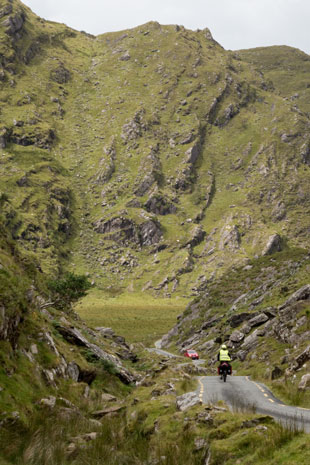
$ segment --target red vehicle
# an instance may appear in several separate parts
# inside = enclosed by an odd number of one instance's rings
[[[199,357],[198,353],[194,350],[186,350],[184,354],[185,357],[188,357],[192,359],[193,360],[198,360],[199,358]]]

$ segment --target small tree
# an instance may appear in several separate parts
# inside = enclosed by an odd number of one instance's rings
[[[90,283],[85,275],[75,275],[74,273],[68,272],[61,278],[49,281],[48,286],[53,295],[53,299],[55,302],[55,304],[61,308],[69,308],[71,304],[75,302],[79,299],[87,294],[87,290],[91,287],[91,283]]]

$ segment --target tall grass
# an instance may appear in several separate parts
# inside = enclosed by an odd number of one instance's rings
[[[180,423],[176,436],[170,437],[155,430],[145,429],[144,423],[145,417],[139,414],[135,421],[128,422],[125,414],[119,414],[102,419],[102,426],[95,426],[79,414],[68,417],[63,410],[56,413],[39,412],[30,422],[27,427],[17,428],[16,425],[4,431],[0,438],[0,461],[1,462],[1,452],[10,464],[18,465],[136,465],[156,464],[161,465],[201,465],[203,451],[193,454],[194,434]],[[97,431],[97,439],[89,442],[77,441],[77,448],[71,453],[67,446],[76,440],[76,436],[82,438],[84,433]]]
[[[303,433],[301,433],[298,429],[295,422],[289,421],[285,424],[275,424],[272,430],[272,434],[268,434],[264,439],[264,445],[260,452],[260,456],[266,458],[272,457],[274,453],[294,439],[294,438]]]

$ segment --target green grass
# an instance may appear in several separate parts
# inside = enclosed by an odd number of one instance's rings
[[[176,322],[177,316],[183,312],[187,303],[187,299],[166,299],[160,298],[156,299],[148,294],[122,294],[112,298],[108,296],[106,292],[96,289],[92,291],[76,305],[76,310],[81,317],[86,321],[89,326],[94,327],[102,326],[105,327],[110,327],[118,334],[123,336],[130,342],[142,342],[149,346],[166,333]]]

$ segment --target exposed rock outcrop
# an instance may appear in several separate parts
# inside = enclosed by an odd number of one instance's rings
[[[136,377],[125,368],[123,366],[119,359],[114,355],[110,354],[106,352],[97,345],[88,341],[88,340],[78,329],[69,327],[62,326],[58,326],[58,330],[61,335],[69,342],[76,345],[80,346],[85,347],[92,353],[95,358],[106,361],[116,367],[117,371],[117,376],[126,384],[130,384],[136,381]]]
[[[58,67],[51,71],[50,76],[51,80],[54,81],[59,84],[63,84],[68,83],[71,78],[71,73],[64,65],[60,64]]]
[[[247,320],[251,318],[252,315],[249,313],[244,312],[239,314],[233,315],[230,317],[229,322],[231,327],[234,328],[238,327],[240,324]]]
[[[176,406],[178,410],[183,411],[184,411],[196,405],[200,405],[201,401],[196,392],[190,392],[177,397],[176,402]]]
[[[299,301],[305,300],[309,300],[310,298],[310,284],[307,284],[299,289],[288,298],[279,308],[281,310]]]
[[[34,128],[27,131],[23,129],[21,130],[12,130],[11,134],[9,138],[9,141],[22,146],[29,146],[34,145],[41,148],[45,149],[49,149],[53,144],[55,140],[55,133],[53,129],[49,129],[43,130],[40,128]]]
[[[94,224],[94,228],[97,233],[104,234],[108,234],[107,238],[115,241],[120,244],[128,245],[130,243],[134,243],[141,246],[156,244],[162,239],[162,233],[160,225],[155,219],[150,219],[138,225],[132,219],[121,217],[117,217],[107,221],[99,220]]]
[[[129,141],[134,141],[139,138],[142,134],[147,128],[147,125],[144,119],[145,111],[146,110],[142,109],[138,111],[137,111],[134,116],[132,120],[129,121],[123,126],[122,131],[121,137],[123,140],[126,145]],[[127,59],[130,59],[130,55],[129,58]]]
[[[174,187],[178,190],[184,191],[191,185],[193,181],[192,177],[194,173],[195,165],[201,152],[201,147],[200,142],[197,142],[185,152],[185,156],[180,170],[178,172],[175,182]]]
[[[143,159],[139,169],[139,174],[136,183],[136,187],[134,191],[135,195],[141,197],[147,193],[153,185],[159,184],[162,177],[162,168],[160,158],[158,153],[159,149],[159,145],[152,147],[150,154]]]
[[[302,353],[298,355],[294,361],[292,366],[291,369],[295,371],[302,367],[306,362],[310,360],[310,346],[308,346]]]
[[[306,373],[308,374],[303,375],[299,384],[298,387],[299,390],[303,391],[310,388],[310,373]]]
[[[275,234],[271,236],[270,236],[267,243],[265,248],[263,249],[262,254],[263,256],[270,255],[276,252],[278,252],[282,250],[282,240],[280,235],[279,234]]]
[[[186,245],[190,245],[191,247],[195,247],[201,243],[204,239],[206,235],[206,233],[202,228],[200,225],[195,227],[191,234],[191,238],[187,243]]]
[[[154,194],[149,198],[145,204],[146,211],[156,214],[162,215],[166,215],[176,213],[177,209],[177,208],[168,198],[161,194]]]
[[[5,31],[7,35],[14,36],[20,39],[20,32],[22,31],[25,21],[26,17],[24,12],[20,12],[13,15],[11,16],[2,22],[2,25],[7,28],[6,29]],[[6,7],[6,12],[10,8],[10,4]]]
[[[113,139],[110,145],[104,148],[104,154],[100,161],[99,165],[99,169],[96,175],[96,182],[100,184],[104,184],[110,180],[115,170],[116,149],[115,148],[114,139]]]
[[[220,249],[222,250],[227,247],[228,249],[235,250],[239,249],[240,247],[241,238],[240,233],[237,226],[233,225],[234,226],[225,226],[221,232],[220,244],[219,245]]]

